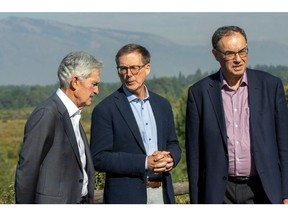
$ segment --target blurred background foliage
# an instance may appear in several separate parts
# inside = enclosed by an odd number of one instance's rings
[[[57,90],[59,84],[44,86],[0,86],[0,174],[0,203],[4,204],[15,203],[14,187],[15,171],[18,159],[19,151],[22,143],[24,127],[26,121],[30,114],[37,105]],[[174,114],[176,130],[182,150],[182,156],[181,160],[176,168],[172,170],[173,182],[187,182],[186,161],[185,148],[184,146],[185,138],[184,134],[185,130],[185,118],[187,94],[188,87],[202,78],[216,71],[209,72],[202,72],[199,68],[193,75],[183,76],[180,71],[178,77],[169,77],[151,78],[146,81],[149,90],[156,92],[169,100],[172,106]],[[90,137],[90,129],[91,113],[94,106],[98,104],[101,100],[120,87],[120,83],[100,83],[100,94],[95,98],[91,107],[87,107],[83,109],[81,121],[89,141]],[[282,66],[271,66],[259,65],[254,68],[263,70],[281,78],[285,87],[286,101],[288,101],[288,67]],[[95,190],[103,189],[105,176],[103,173],[96,172]],[[176,197],[177,203],[182,204],[190,202],[187,194],[182,196]]]

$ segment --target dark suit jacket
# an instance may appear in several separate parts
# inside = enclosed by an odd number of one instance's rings
[[[79,152],[72,124],[68,112],[66,108],[56,93],[48,99],[34,110],[26,123],[25,130],[24,142],[19,156],[19,160],[16,172],[15,184],[16,198],[16,203],[32,203],[49,204],[80,203],[83,177]],[[89,182],[88,189],[88,197],[89,203],[93,203],[94,187],[94,169],[89,146],[82,126],[80,126],[80,131],[85,145],[87,162],[86,167]]]
[[[143,204],[147,203],[146,185],[147,173],[145,170],[145,162],[146,154],[139,130],[131,108],[122,87],[109,96],[94,108],[92,116],[91,135],[91,151],[95,168],[97,170],[106,172],[106,178],[104,192],[104,203]],[[170,152],[174,160],[174,168],[180,160],[181,154],[181,150],[176,135],[172,110],[168,101],[152,92],[149,92],[150,98],[150,103],[153,111],[157,126],[158,146],[159,151],[165,150]],[[175,203],[172,181],[171,177],[169,173],[165,173],[163,189],[169,199],[166,203]]]
[[[202,80],[191,87],[188,92],[186,130],[186,140],[187,166],[189,181],[189,185],[190,199],[191,203],[222,203],[227,184],[228,168],[227,135],[225,123],[224,111],[222,103],[220,76],[220,71]],[[255,162],[256,168],[266,193],[272,203],[281,203],[283,198],[288,198],[288,121],[287,104],[285,98],[283,86],[279,78],[274,77],[267,73],[259,71],[247,69],[250,115],[250,136],[252,152],[252,156]]]

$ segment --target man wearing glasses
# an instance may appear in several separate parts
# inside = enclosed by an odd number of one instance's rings
[[[236,26],[223,26],[216,30],[212,38],[212,53],[220,65],[220,70],[190,87],[188,93],[186,120],[186,153],[189,184],[190,202],[195,204],[202,203],[251,204],[288,203],[288,113],[283,86],[280,79],[264,72],[247,68],[248,58],[247,38],[244,30]]]
[[[121,87],[105,99],[95,107],[92,114],[91,131],[91,140],[90,145],[95,169],[106,173],[104,193],[104,203],[111,204],[171,204],[175,203],[174,193],[171,176],[169,172],[178,164],[181,156],[181,151],[176,134],[174,124],[174,120],[171,106],[167,100],[156,94],[148,90],[145,81],[150,72],[150,54],[146,48],[136,44],[127,44],[119,50],[115,58],[117,66],[118,75],[122,83]]]

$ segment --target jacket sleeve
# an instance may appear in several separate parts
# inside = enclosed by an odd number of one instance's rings
[[[282,183],[282,198],[288,198],[288,114],[287,103],[285,97],[284,89],[282,84],[280,80],[279,79],[277,87],[276,100],[276,110],[275,114],[276,118],[277,138],[279,151],[280,163],[281,163]]]
[[[53,141],[54,125],[54,121],[53,114],[46,109],[42,108],[34,111],[29,118],[25,126],[23,144],[19,155],[19,159],[16,170],[15,183],[15,191],[16,203],[22,204],[29,203],[34,203],[35,195],[36,187],[37,189],[38,176],[42,161],[45,153],[49,149],[43,149],[50,145]]]
[[[167,129],[168,127],[167,136],[167,142],[166,140],[167,149],[165,149],[163,150],[169,151],[172,157],[173,157],[174,165],[172,166],[176,167],[179,162],[181,158],[181,150],[178,139],[176,133],[175,125],[174,121],[174,117],[171,105],[169,103],[168,107],[166,117],[163,118],[167,119]]]
[[[188,96],[186,110],[186,119],[185,140],[186,158],[189,183],[189,190],[190,200],[191,204],[197,204],[198,202],[198,192],[199,170],[199,133],[200,121],[196,104],[195,98],[194,97],[191,88],[188,92]]]

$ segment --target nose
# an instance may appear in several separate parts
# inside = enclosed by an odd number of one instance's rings
[[[243,60],[242,59],[239,54],[240,53],[235,53],[234,56],[234,60],[239,62],[239,61]]]
[[[126,75],[129,76],[129,77],[133,75],[131,71],[131,68],[128,68],[126,72]]]
[[[97,86],[95,86],[93,90],[94,94],[97,95],[99,94],[99,87]]]

